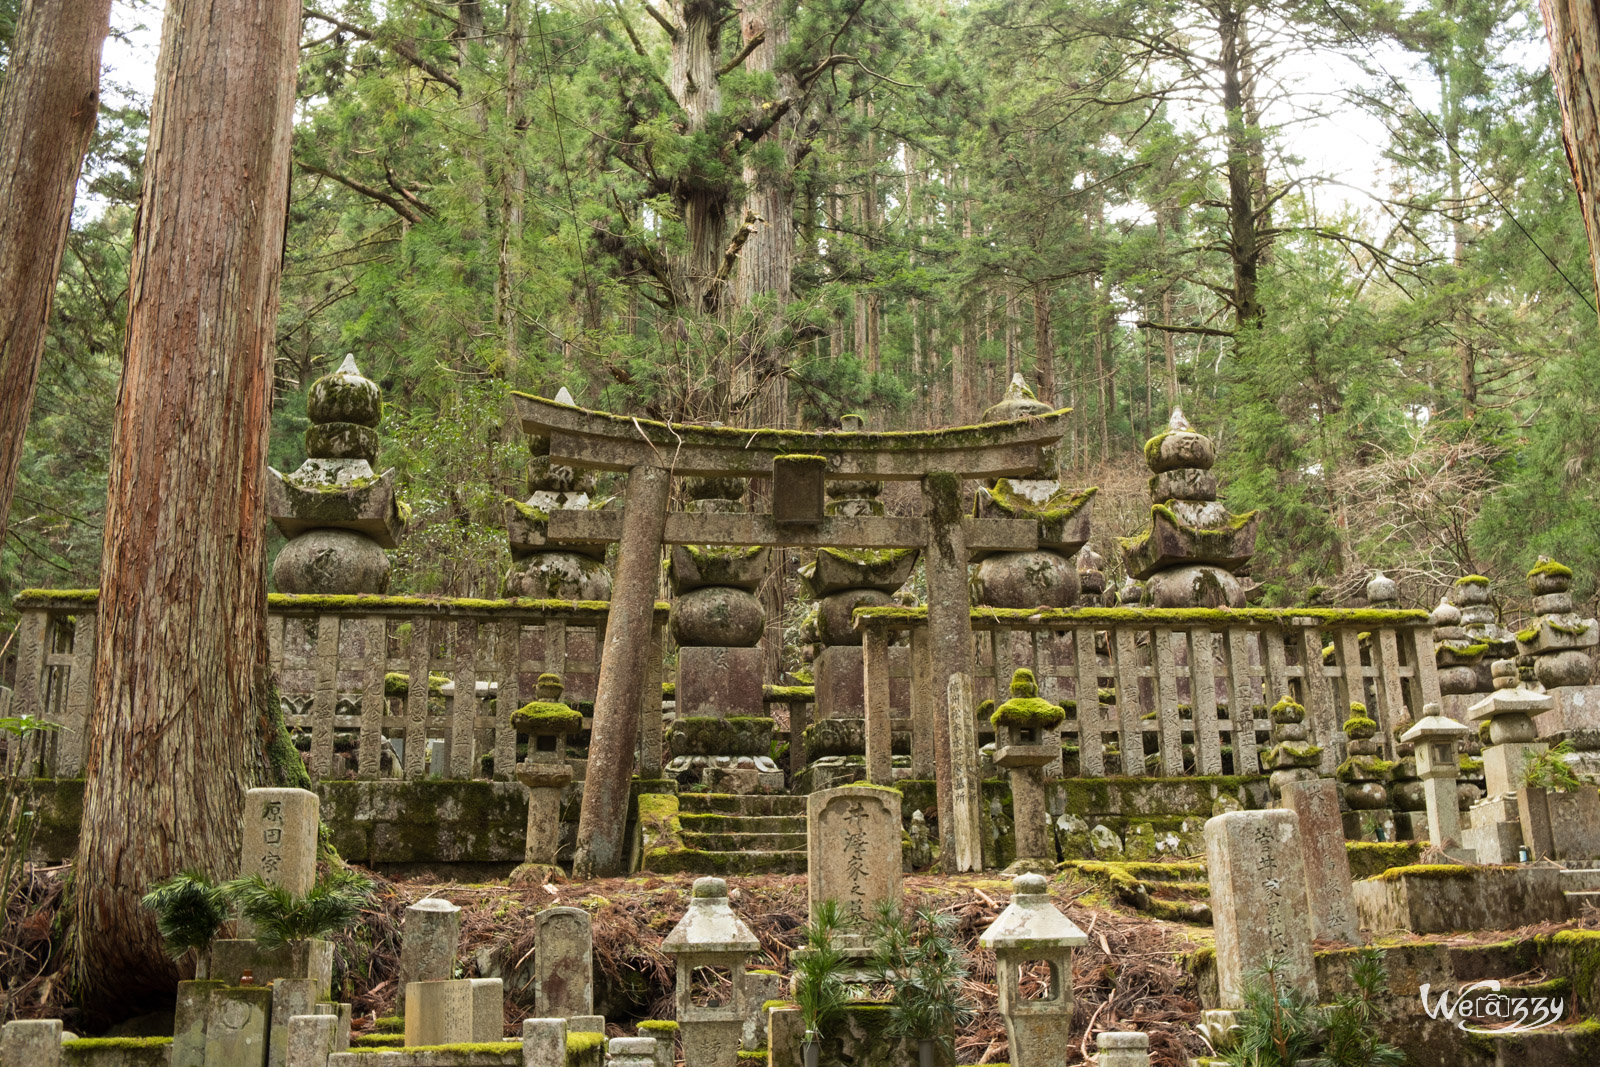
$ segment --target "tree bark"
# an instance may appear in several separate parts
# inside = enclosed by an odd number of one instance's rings
[[[765,135],[766,156],[775,160],[772,166],[758,166],[758,153],[747,151],[742,162],[742,177],[747,190],[746,208],[763,220],[744,246],[737,267],[733,299],[740,306],[748,306],[756,297],[769,293],[779,311],[792,299],[792,275],[795,256],[793,157],[793,129],[797,116],[792,112]],[[794,96],[800,92],[794,74],[778,69],[778,57],[789,41],[788,23],[780,0],[762,0],[745,4],[740,14],[742,39],[747,43],[760,35],[763,41],[747,56],[743,67],[752,74],[773,73],[777,83],[776,99]]]
[[[1236,325],[1241,327],[1258,325],[1263,313],[1257,295],[1260,253],[1252,187],[1253,156],[1252,143],[1259,135],[1259,130],[1249,126],[1245,112],[1243,65],[1240,48],[1243,31],[1243,13],[1228,3],[1220,4],[1218,29],[1221,46],[1218,63],[1221,69],[1226,120],[1227,174],[1229,195],[1230,254],[1233,266]]]
[[[76,0],[72,3],[26,0],[20,12],[0,101],[0,543],[4,542],[8,515],[42,355],[51,306],[81,165],[96,126],[101,54],[109,24],[110,0]]]
[[[125,364],[114,425],[108,484],[93,707],[87,744],[86,787],[74,889],[72,959],[88,1010],[131,1015],[170,994],[178,974],[139,898],[153,882],[190,867],[224,878],[238,871],[243,794],[253,778],[252,731],[268,703],[263,482],[270,410],[273,345],[286,212],[300,22],[299,0],[168,0],[130,273]]]
[[[1052,326],[1051,290],[1047,282],[1037,281],[1033,283],[1034,309],[1035,358],[1039,397],[1053,409],[1057,406],[1054,349]]]
[[[1600,291],[1600,162],[1600,7],[1595,0],[1541,0],[1540,4],[1551,49],[1551,69],[1562,116],[1562,135],[1569,165],[1578,192],[1580,207],[1591,251],[1591,264],[1598,294]]]
[[[717,63],[720,21],[724,11],[724,0],[682,0],[677,6],[678,22],[669,60],[668,86],[684,110],[687,133],[701,132],[722,107]],[[688,252],[677,259],[681,301],[686,308],[698,310],[715,303],[715,294],[711,292],[723,255],[729,193],[725,184],[711,182],[693,171],[676,196],[688,242]]]

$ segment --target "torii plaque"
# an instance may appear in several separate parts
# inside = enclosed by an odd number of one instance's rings
[[[595,703],[588,775],[580,818],[575,876],[588,877],[624,874],[624,836],[630,778],[662,547],[671,544],[868,548],[923,547],[929,590],[928,627],[935,695],[934,750],[940,829],[947,870],[981,870],[977,752],[972,704],[972,647],[967,570],[970,550],[1031,551],[1038,545],[1035,520],[965,517],[961,506],[963,480],[1029,476],[1041,467],[1041,449],[1061,440],[1067,411],[961,428],[896,433],[750,429],[671,424],[603,413],[520,393],[514,396],[525,433],[549,439],[552,463],[630,473],[622,512],[553,511],[547,518],[514,516],[513,540],[528,544],[619,541],[620,547]],[[675,476],[772,478],[780,514],[667,513],[670,479]],[[827,479],[920,481],[926,507],[925,518],[823,516],[823,481]]]

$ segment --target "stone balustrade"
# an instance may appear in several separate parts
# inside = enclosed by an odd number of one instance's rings
[[[1075,608],[1036,611],[981,608],[973,610],[977,695],[1003,699],[1013,669],[1032,669],[1045,699],[1068,709],[1062,743],[1078,747],[1078,776],[1093,777],[1112,775],[1265,774],[1269,706],[1286,694],[1305,707],[1311,741],[1321,746],[1320,770],[1329,776],[1343,759],[1346,740],[1341,729],[1352,702],[1374,708],[1386,754],[1393,758],[1394,726],[1422,717],[1423,705],[1439,700],[1431,621],[1426,612],[1400,610]],[[871,678],[885,647],[882,635],[910,632],[914,664],[926,630],[926,609],[860,608],[854,626],[867,633],[865,672]],[[881,687],[868,686],[866,740],[887,744],[889,730],[870,724],[888,714]],[[933,722],[913,709],[913,747],[932,746]],[[881,777],[890,764],[887,753],[868,752],[866,765]],[[976,726],[981,734],[989,729],[986,714]]]
[[[509,779],[516,762],[516,738],[509,715],[532,697],[538,675],[551,671],[568,680],[571,703],[586,706],[593,700],[609,603],[528,599],[493,600],[272,594],[268,599],[269,658],[288,726],[310,736],[309,765],[314,777]],[[80,777],[92,689],[96,590],[39,590],[20,593],[13,604],[19,612],[17,673],[11,715],[31,715],[61,726],[40,736],[43,745],[24,755],[41,777]],[[660,653],[649,659],[657,665],[641,698],[639,772],[657,778],[662,764],[661,664]],[[656,648],[661,649],[669,606],[656,604],[653,629]]]

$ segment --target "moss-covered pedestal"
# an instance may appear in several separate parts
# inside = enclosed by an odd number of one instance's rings
[[[561,840],[561,798],[574,773],[566,758],[566,738],[582,731],[582,714],[559,701],[564,687],[559,676],[549,673],[539,676],[536,699],[511,714],[511,724],[521,742],[525,737],[528,755],[515,766],[515,778],[528,790],[528,809],[524,861],[511,875],[512,882],[541,884],[559,871],[558,857]]]

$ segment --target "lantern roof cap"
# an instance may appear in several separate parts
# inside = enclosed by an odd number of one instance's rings
[[[1049,894],[1047,880],[1040,874],[1025,874],[1013,879],[1013,896],[1007,907],[979,937],[979,946],[992,949],[1045,949],[1078,947],[1087,943],[1087,935],[1056,908]]]
[[[662,951],[671,954],[717,953],[755,953],[760,946],[754,934],[731,909],[725,879],[703,876],[695,881],[688,911],[661,944]]]

